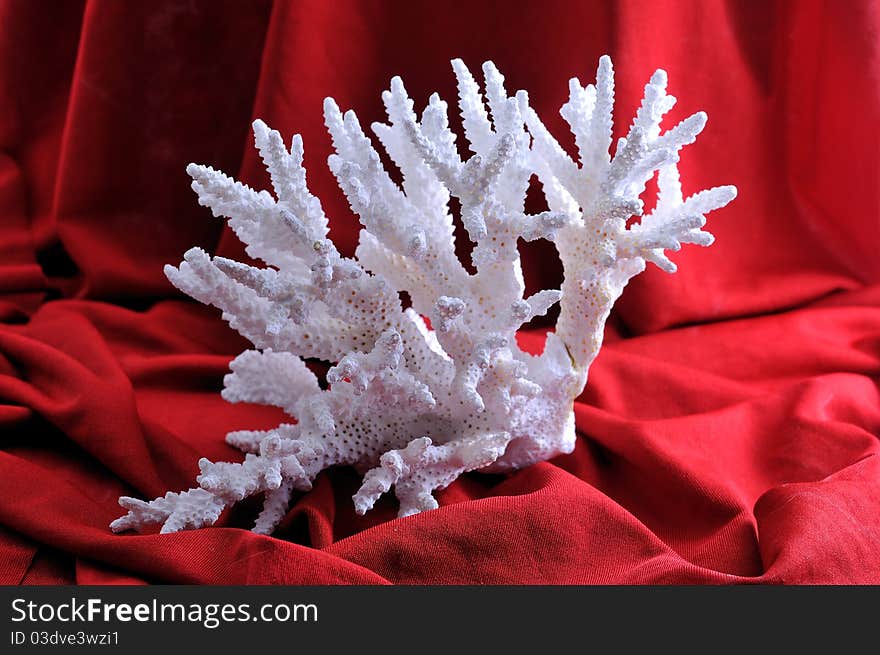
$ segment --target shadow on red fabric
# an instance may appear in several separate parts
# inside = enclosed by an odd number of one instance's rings
[[[0,583],[309,583],[880,583],[880,4],[864,0],[841,3],[704,1],[363,3],[352,1],[119,3],[111,0],[48,3],[4,0],[0,2],[0,473]],[[505,476],[467,475],[439,494],[440,509],[398,520],[393,499],[358,518],[350,500],[359,478],[344,468],[319,475],[313,491],[297,496],[274,538],[248,532],[256,508],[245,503],[223,517],[217,527],[162,536],[110,533],[120,494],[149,498],[192,485],[200,455],[224,461],[242,457],[222,440],[228,430],[270,428],[281,419],[277,409],[225,403],[219,393],[229,360],[247,345],[213,311],[179,295],[162,275],[191,245],[241,259],[242,245],[196,201],[183,168],[191,160],[211,164],[260,189],[268,184],[248,132],[252,117],[261,117],[284,134],[302,133],[312,188],[332,218],[331,235],[345,253],[352,253],[358,226],[325,164],[331,146],[322,124],[321,100],[329,94],[368,123],[383,117],[379,91],[398,73],[415,99],[455,96],[449,59],[495,60],[513,89],[524,87],[556,136],[568,134],[558,114],[571,75],[591,80],[600,54],[611,54],[617,70],[618,131],[628,124],[652,69],[665,67],[679,104],[667,119],[671,125],[699,108],[708,111],[710,125],[680,163],[686,192],[732,182],[740,198],[709,218],[716,245],[677,252],[678,274],[650,270],[633,281],[613,314],[606,342],[576,408],[579,438],[575,453]],[[523,252],[528,285],[536,290],[559,284],[552,250],[529,247]],[[539,344],[545,327],[522,333],[523,342]]]

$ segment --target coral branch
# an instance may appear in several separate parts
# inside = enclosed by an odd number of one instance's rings
[[[672,273],[676,266],[666,255],[687,243],[708,246],[713,238],[704,228],[707,214],[735,198],[735,187],[717,187],[683,198],[677,166],[680,149],[694,141],[707,122],[701,111],[663,133],[660,122],[674,104],[663,70],[652,75],[630,129],[611,153],[615,78],[610,58],[601,57],[594,86],[572,79],[561,114],[572,130],[579,157],[573,160],[540,120],[524,90],[509,96],[503,76],[490,61],[483,65],[483,89],[460,59],[452,62],[469,154],[463,161],[448,121],[447,105],[434,93],[419,117],[402,81],[395,76],[382,96],[389,122],[373,124],[370,129],[404,177],[396,184],[353,111],[342,112],[331,98],[324,103],[324,119],[336,150],[327,162],[362,226],[355,259],[344,258],[328,238],[328,219],[307,185],[301,137],[294,136],[288,149],[280,134],[258,119],[253,125],[256,144],[275,192],[256,191],[208,166],[187,166],[199,203],[225,218],[263,268],[209,255],[197,247],[186,252],[180,265],[164,269],[173,284],[199,301],[219,307],[225,320],[255,345],[232,360],[222,394],[227,401],[279,406],[292,418],[272,430],[229,432],[226,442],[247,453],[242,463],[199,461],[198,487],[147,502],[124,496],[119,503],[129,512],[111,524],[115,532],[160,524],[163,533],[212,525],[226,508],[248,496],[261,495],[264,503],[253,530],[268,535],[282,519],[295,492],[309,491],[316,476],[330,466],[353,466],[366,474],[353,502],[359,514],[370,510],[381,495],[394,488],[402,516],[438,507],[434,494],[468,471],[510,471],[573,450],[575,442],[573,402],[586,384],[588,370],[601,345],[605,320],[628,281],[650,262]],[[543,290],[525,298],[518,240],[552,240],[562,260],[565,278],[560,290]],[[560,318],[541,355],[533,356],[518,348],[515,331],[559,302]],[[473,245],[474,274],[455,256],[453,197],[460,206],[460,220]],[[541,181],[549,209],[532,215],[525,211],[526,192],[533,174]],[[644,216],[642,194],[655,173],[660,191],[654,210]],[[323,385],[304,359],[321,359],[329,365]],[[400,291],[410,296],[412,307],[402,307]]]
[[[374,506],[379,497],[394,486],[396,495],[400,503],[399,516],[402,517],[439,507],[431,492],[444,488],[464,473],[490,465],[502,454],[510,440],[510,434],[500,433],[460,439],[440,446],[434,446],[428,437],[414,439],[405,449],[389,451],[381,456],[380,465],[365,474],[362,486],[353,498],[357,513],[363,514]]]

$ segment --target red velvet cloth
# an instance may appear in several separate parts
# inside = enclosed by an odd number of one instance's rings
[[[0,582],[357,583],[880,583],[880,166],[880,9],[875,2],[622,1],[618,2],[221,2],[210,0],[150,3],[4,0],[0,4],[0,515]],[[321,99],[330,94],[367,124],[383,117],[379,93],[397,73],[420,104],[433,89],[455,98],[449,59],[460,56],[475,69],[489,57],[507,74],[508,89],[526,88],[550,129],[571,147],[559,110],[571,75],[590,82],[600,54],[611,53],[617,70],[618,133],[629,123],[653,67],[665,67],[679,101],[669,124],[701,108],[711,116],[706,132],[682,156],[685,193],[728,182],[739,186],[738,200],[709,218],[717,244],[674,254],[681,271],[671,277],[653,268],[632,282],[618,306],[585,393],[576,405],[578,443],[574,453],[507,476],[468,475],[438,495],[441,509],[396,521],[393,497],[361,519],[349,502],[359,478],[344,468],[320,475],[312,492],[298,496],[273,539],[246,531],[257,507],[247,502],[223,518],[222,526],[165,536],[110,533],[120,493],[149,498],[193,484],[198,456],[224,460],[242,456],[222,441],[228,430],[273,426],[281,417],[275,409],[225,403],[218,394],[229,359],[246,346],[212,311],[176,294],[161,272],[193,244],[236,257],[242,246],[193,197],[183,167],[192,160],[216,166],[257,187],[267,183],[248,131],[254,116],[287,134],[303,133],[311,185],[332,218],[332,235],[346,252],[352,251],[358,227],[324,163],[331,143],[322,126]],[[551,247],[527,247],[523,256],[530,289],[559,284]],[[541,348],[541,328],[521,334],[528,347]]]

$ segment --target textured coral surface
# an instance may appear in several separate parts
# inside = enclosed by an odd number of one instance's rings
[[[393,486],[403,517],[439,506],[433,495],[467,471],[508,471],[572,451],[575,444],[573,402],[586,383],[588,370],[600,347],[606,318],[627,282],[650,262],[671,273],[677,269],[665,253],[687,243],[710,245],[714,238],[702,229],[708,212],[726,205],[737,195],[734,186],[716,187],[683,199],[677,166],[679,149],[693,142],[706,123],[705,113],[698,112],[664,132],[659,123],[675,102],[662,69],[652,75],[628,133],[611,151],[614,83],[611,59],[601,57],[594,86],[571,79],[569,101],[560,109],[575,138],[580,161],[572,161],[532,109],[524,90],[509,96],[502,75],[490,61],[483,65],[483,90],[461,60],[453,60],[469,157],[462,160],[448,123],[446,103],[433,93],[419,117],[399,77],[382,96],[389,122],[372,124],[372,131],[404,178],[395,184],[352,110],[342,113],[332,99],[325,100],[324,117],[336,151],[327,161],[362,225],[355,259],[342,257],[328,237],[328,219],[307,186],[301,137],[294,135],[290,147],[260,119],[253,124],[257,148],[270,175],[275,194],[252,189],[207,166],[188,166],[199,202],[230,223],[251,256],[268,264],[264,269],[190,249],[179,267],[166,266],[166,275],[181,291],[223,310],[223,317],[255,346],[232,361],[222,395],[228,401],[275,405],[296,419],[270,430],[230,432],[226,441],[247,453],[243,463],[200,461],[199,487],[146,502],[126,496],[119,500],[129,513],[111,523],[116,532],[160,523],[163,533],[214,523],[224,508],[253,494],[264,493],[263,507],[253,530],[269,534],[285,514],[293,490],[308,491],[318,473],[333,465],[351,465],[363,473],[363,482],[353,499],[358,514],[368,511]],[[564,267],[563,287],[525,296],[518,240],[552,240]],[[559,302],[559,320],[539,356],[522,351],[515,340],[517,329]],[[450,197],[458,199],[461,220],[472,245],[472,272],[456,257]],[[541,181],[549,210],[536,214],[525,213],[526,192],[533,174]],[[652,212],[645,214],[640,196],[656,173],[659,192]],[[325,389],[306,362],[310,358],[330,362]],[[402,306],[400,292],[407,292],[412,306]]]

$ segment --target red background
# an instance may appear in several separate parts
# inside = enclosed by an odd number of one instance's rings
[[[220,2],[213,0],[152,3],[2,0],[0,12],[0,582],[371,583],[581,583],[880,582],[880,168],[880,7],[868,1],[828,2],[553,2]],[[198,457],[240,458],[222,439],[232,429],[270,427],[280,419],[275,409],[227,404],[218,395],[228,361],[246,345],[213,311],[176,294],[161,272],[193,244],[234,257],[242,246],[196,202],[183,167],[192,160],[216,166],[259,188],[266,183],[249,135],[250,120],[260,116],[284,134],[303,133],[311,185],[332,218],[332,235],[347,253],[353,248],[357,225],[324,163],[331,144],[322,127],[321,99],[330,94],[367,123],[383,117],[379,92],[399,73],[420,107],[434,89],[451,101],[455,92],[449,59],[460,56],[475,70],[490,57],[507,76],[509,91],[525,87],[553,133],[572,145],[558,112],[571,75],[590,82],[600,54],[611,53],[617,72],[618,131],[629,123],[653,67],[664,67],[679,101],[667,124],[703,108],[711,120],[699,142],[685,151],[681,166],[686,194],[716,184],[737,184],[739,199],[709,219],[718,242],[709,249],[689,247],[674,256],[681,271],[672,277],[652,268],[629,285],[575,412],[580,436],[575,452],[506,477],[469,475],[438,495],[442,509],[396,521],[393,498],[360,519],[349,502],[359,478],[347,469],[321,474],[312,493],[299,496],[273,539],[244,531],[256,508],[245,503],[214,528],[165,536],[109,533],[120,493],[151,497],[192,485]],[[523,254],[530,288],[559,284],[551,247],[530,248]],[[540,348],[540,329],[522,338]]]

